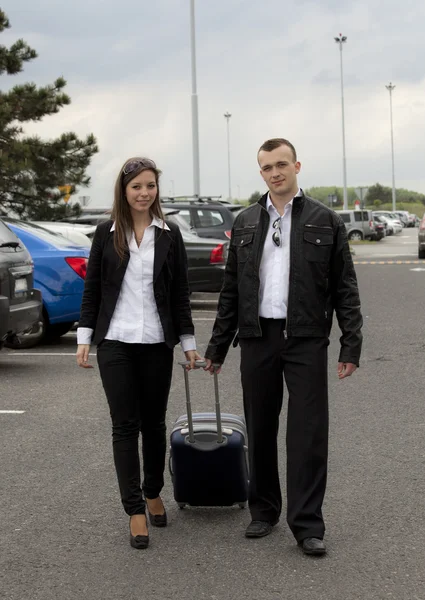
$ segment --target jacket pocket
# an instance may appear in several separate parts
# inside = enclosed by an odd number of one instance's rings
[[[239,230],[238,232],[233,235],[232,242],[236,251],[238,263],[243,263],[247,261],[252,249],[253,245],[254,233],[245,233]]]
[[[318,228],[315,230],[304,231],[304,255],[307,260],[311,262],[329,262],[333,243],[333,234],[325,229]]]

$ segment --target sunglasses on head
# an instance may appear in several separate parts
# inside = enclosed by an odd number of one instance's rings
[[[140,158],[142,159],[133,160],[125,164],[122,171],[123,175],[127,175],[131,173],[137,169],[141,166],[147,168],[156,169],[156,164],[152,160],[145,158]]]

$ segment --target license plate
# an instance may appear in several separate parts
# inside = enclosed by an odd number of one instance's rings
[[[15,294],[27,292],[28,290],[28,286],[26,278],[22,278],[20,279],[15,280]]]

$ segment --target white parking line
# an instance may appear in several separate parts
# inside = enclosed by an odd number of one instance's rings
[[[0,414],[22,414],[26,412],[23,410],[0,410]]]

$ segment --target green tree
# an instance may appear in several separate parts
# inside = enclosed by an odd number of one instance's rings
[[[380,199],[376,199],[373,201],[373,205],[374,205],[376,209],[379,209],[382,204],[382,201]]]
[[[90,178],[85,174],[92,157],[98,150],[95,137],[91,134],[81,141],[74,132],[63,133],[58,139],[43,141],[37,136],[25,137],[23,123],[40,122],[44,117],[57,113],[64,106],[70,104],[71,100],[63,91],[67,82],[62,78],[58,78],[52,85],[38,87],[33,83],[18,85],[5,93],[0,90],[0,209],[6,212],[12,212],[26,218],[35,219],[50,214],[52,219],[66,210],[76,213],[80,210],[78,206],[68,210],[63,204],[65,193],[59,190],[58,186],[71,185],[71,194],[76,191],[77,187],[90,185]],[[22,40],[18,40],[9,48],[0,45],[0,75],[14,75],[23,71],[23,64],[37,58],[37,53]],[[4,12],[0,8],[0,33],[11,26]]]
[[[392,193],[391,188],[385,187],[378,183],[370,187],[369,187],[367,196],[365,201],[369,204],[374,204],[374,200],[379,200],[383,203],[391,202],[392,197]]]
[[[248,201],[250,205],[255,203],[259,201],[262,196],[261,192],[257,191],[256,191],[249,197]]]

